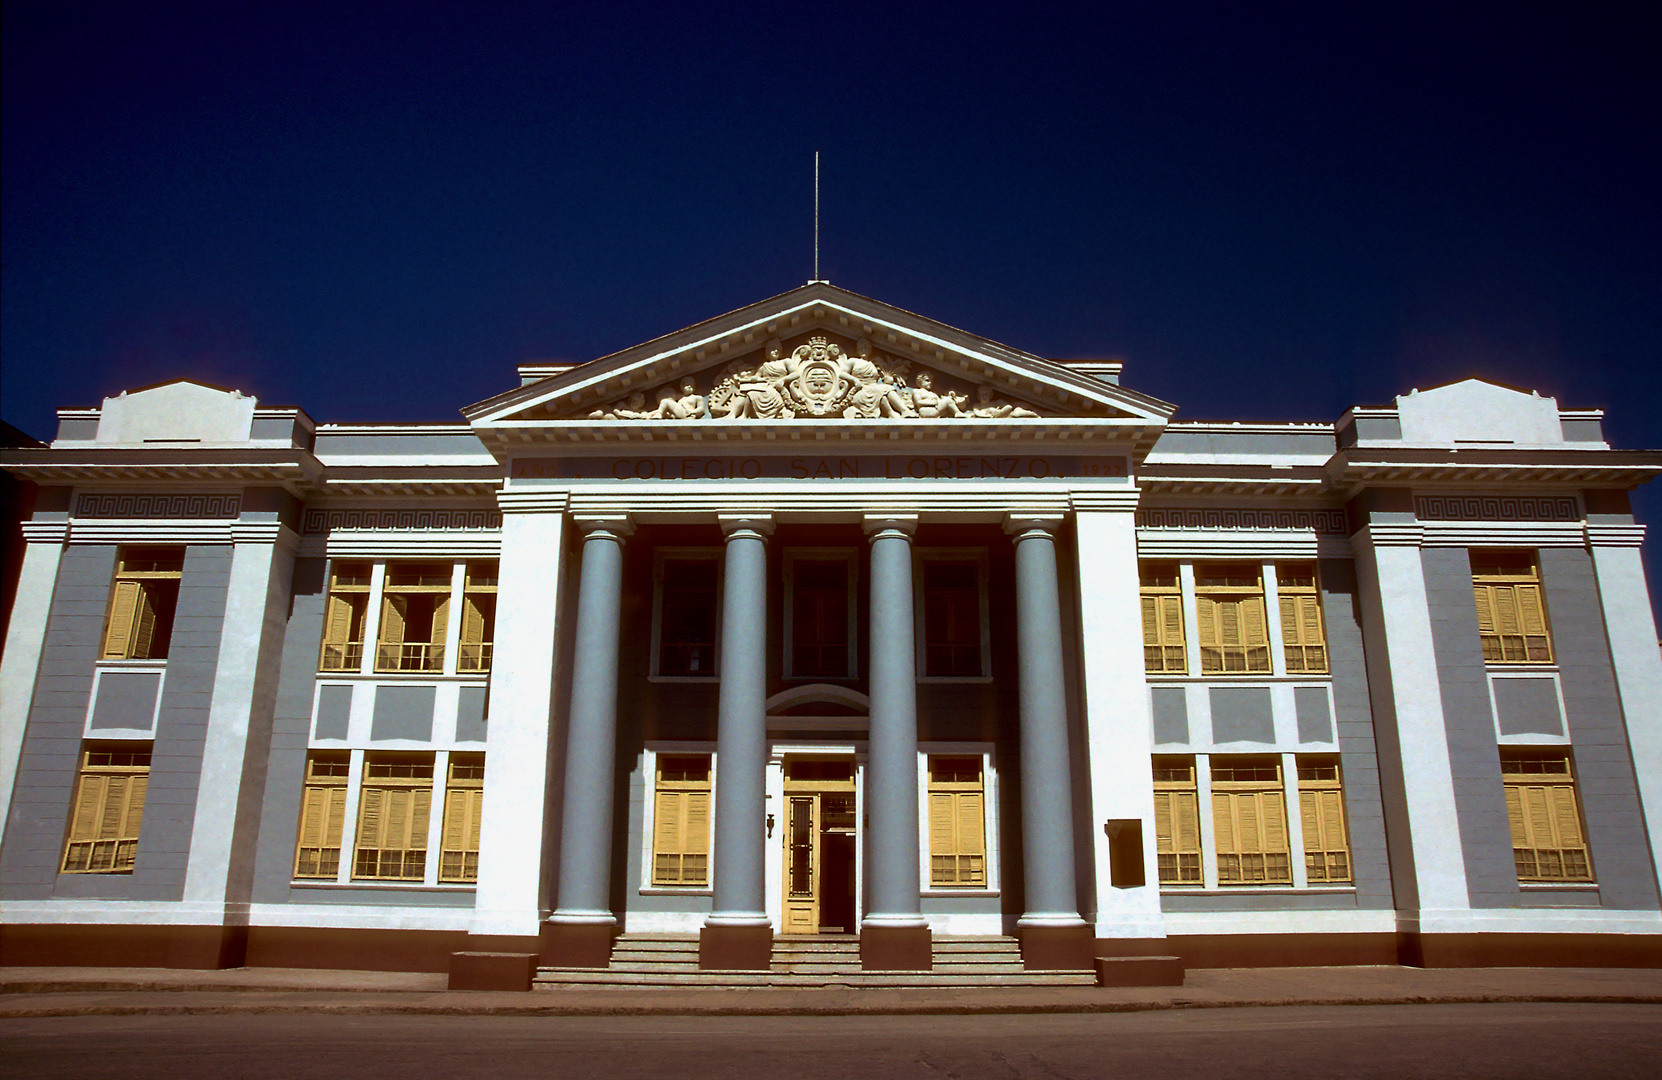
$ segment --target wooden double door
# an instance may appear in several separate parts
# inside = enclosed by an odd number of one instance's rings
[[[857,815],[853,759],[808,758],[786,761],[784,851],[784,905],[783,934],[806,934],[856,933],[856,883]]]

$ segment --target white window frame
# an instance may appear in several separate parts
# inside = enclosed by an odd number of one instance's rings
[[[933,742],[919,744],[917,761],[919,796],[918,809],[920,896],[931,897],[999,896],[1001,892],[1001,872],[998,785],[995,744],[982,742]],[[931,755],[954,756],[979,756],[982,761],[983,793],[987,885],[983,888],[931,887],[928,791],[928,759]]]
[[[989,557],[986,547],[929,547],[913,549],[913,580],[915,624],[914,633],[917,682],[936,684],[984,684],[992,682],[989,581]],[[977,568],[977,583],[979,603],[980,673],[972,676],[931,676],[926,674],[927,666],[925,564],[931,561],[950,562],[975,561]]]
[[[646,744],[641,754],[642,798],[642,823],[639,857],[639,885],[637,892],[641,895],[674,895],[713,896],[714,872],[716,864],[716,840],[715,805],[717,777],[716,743],[712,742],[682,741],[653,741]],[[653,884],[654,837],[656,801],[656,760],[659,755],[708,755],[710,759],[711,803],[709,853],[711,872],[709,886],[662,886]]]
[[[783,594],[783,649],[782,662],[783,678],[791,681],[850,680],[859,679],[859,650],[858,604],[860,583],[859,570],[860,564],[859,549],[847,547],[795,547],[785,549],[782,563]],[[843,560],[848,564],[847,589],[848,662],[846,675],[797,674],[794,669],[794,566],[797,561],[833,561]]]
[[[648,678],[650,682],[707,684],[719,681],[720,673],[725,560],[723,548],[712,546],[674,546],[654,548],[652,579],[653,591],[651,625],[651,637]],[[715,630],[714,666],[709,675],[666,675],[660,673],[663,585],[664,565],[666,561],[711,559],[716,565]]]
[[[1560,675],[1556,665],[1508,665],[1503,669],[1496,665],[1489,665],[1487,669],[1487,689],[1497,744],[1501,746],[1560,746],[1569,747],[1573,741],[1568,733],[1567,712]],[[1500,733],[1499,709],[1495,691],[1496,683],[1502,680],[1548,680],[1552,682],[1559,712],[1561,734],[1527,733],[1506,736]]]
[[[167,659],[154,660],[101,660],[96,663],[83,726],[83,739],[91,741],[154,741],[159,719],[159,711],[166,685]],[[148,728],[92,728],[102,676],[108,672],[122,673],[133,672],[154,672],[158,674],[157,692]]]

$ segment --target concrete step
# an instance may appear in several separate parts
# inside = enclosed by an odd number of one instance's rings
[[[841,972],[817,974],[781,973],[670,973],[622,972],[614,970],[545,968],[540,971],[533,986],[548,990],[578,986],[606,986],[620,988],[647,988],[673,986],[702,987],[808,987],[821,986],[951,988],[1043,986],[1087,986],[1096,984],[1093,973],[967,974],[928,972],[891,972],[871,973]]]

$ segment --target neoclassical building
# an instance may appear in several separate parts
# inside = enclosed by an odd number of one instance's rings
[[[852,939],[867,970],[929,970],[946,942],[1015,938],[1028,969],[1089,969],[1095,957],[1176,955],[1192,966],[1304,963],[1662,964],[1662,662],[1627,492],[1662,472],[1662,452],[1611,449],[1596,411],[1473,380],[1312,423],[1181,423],[1173,406],[1121,386],[1119,364],[1044,359],[817,281],[784,294],[585,364],[524,364],[518,387],[462,410],[461,424],[317,424],[303,411],[183,380],[65,410],[49,447],[5,451],[4,467],[39,486],[0,673],[0,941],[6,963],[335,966],[443,970],[456,952],[534,953],[550,968],[604,968],[630,940],[684,940],[705,969],[765,970],[780,940]]]

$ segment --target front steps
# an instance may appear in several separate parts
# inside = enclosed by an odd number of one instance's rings
[[[1018,943],[1014,937],[934,937],[932,972],[862,971],[857,938],[851,935],[775,937],[769,972],[705,972],[698,969],[698,939],[697,935],[625,934],[615,940],[609,969],[541,967],[534,982],[535,989],[564,989],[587,985],[614,988],[711,987],[820,987],[824,986],[949,988],[1096,985],[1093,972],[1031,972],[1023,970]]]

